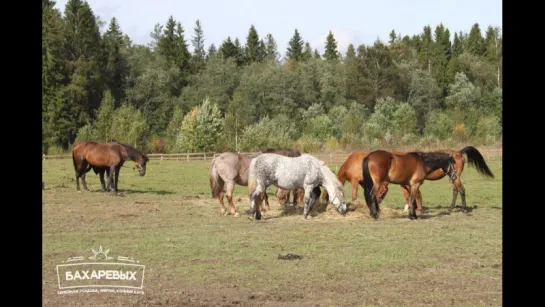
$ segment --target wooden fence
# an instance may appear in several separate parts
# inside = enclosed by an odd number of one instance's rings
[[[149,160],[164,160],[187,161],[210,161],[221,153],[207,152],[205,153],[186,153],[158,154],[148,154]],[[347,159],[351,152],[345,152],[323,153],[308,153],[315,157],[328,163],[341,164]],[[493,159],[501,159],[502,155],[502,149],[497,149],[479,149],[486,160]],[[58,155],[43,155],[42,158],[44,161],[52,159],[70,159],[72,154],[60,154]]]

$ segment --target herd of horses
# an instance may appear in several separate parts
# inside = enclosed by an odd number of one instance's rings
[[[467,155],[467,162],[481,174],[490,178],[494,177],[480,152],[474,146],[467,146],[458,151],[408,152],[377,150],[370,152],[354,152],[344,161],[336,176],[324,162],[308,154],[302,154],[296,149],[277,149],[267,148],[252,154],[248,153],[224,152],[211,160],[209,172],[209,178],[212,197],[219,200],[222,215],[239,216],[233,201],[234,185],[247,186],[250,199],[250,218],[261,219],[262,211],[270,210],[266,189],[273,185],[277,187],[276,195],[282,207],[289,203],[291,193],[293,197],[293,204],[304,204],[303,217],[307,219],[314,204],[319,198],[333,205],[341,215],[346,214],[348,205],[344,200],[344,185],[347,180],[351,182],[352,190],[352,202],[357,199],[358,185],[362,186],[366,204],[372,217],[378,220],[380,211],[380,202],[386,197],[389,183],[401,185],[405,199],[405,211],[409,211],[409,219],[417,219],[416,211],[422,211],[422,196],[419,187],[427,180],[438,180],[447,176],[452,183],[453,194],[450,210],[454,208],[458,193],[462,194],[462,211],[466,210],[465,188],[460,180],[466,161],[463,155]],[[133,161],[140,176],[144,176],[149,158],[140,151],[129,145],[113,140],[107,143],[102,143],[87,141],[77,143],[73,148],[72,156],[76,177],[77,190],[80,191],[79,181],[81,177],[84,189],[88,191],[84,175],[92,169],[100,177],[102,191],[118,192],[118,180],[121,167],[127,161]],[[229,212],[223,202],[226,196],[229,207]],[[105,172],[108,179],[107,185],[104,179]]]

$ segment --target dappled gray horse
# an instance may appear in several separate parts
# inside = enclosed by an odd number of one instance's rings
[[[235,217],[239,215],[237,212],[232,198],[235,184],[246,186],[248,185],[248,174],[250,162],[256,157],[264,153],[261,151],[254,154],[241,154],[234,152],[225,152],[216,157],[211,161],[209,177],[212,197],[218,198],[221,206],[221,213],[224,215],[230,214],[226,210],[223,199],[224,194],[229,202],[230,212]],[[284,155],[291,156],[301,153],[294,150],[286,150],[266,149],[263,151],[273,152],[277,152]],[[263,192],[265,201],[266,208],[270,210],[267,194]],[[285,195],[285,191],[280,191],[277,194]]]
[[[320,186],[324,187],[330,196],[331,203],[337,208],[338,212],[344,215],[347,210],[347,206],[344,200],[343,185],[325,163],[308,154],[303,154],[299,157],[288,158],[284,156],[271,153],[266,153],[254,158],[251,162],[248,177],[248,186],[250,197],[250,216],[253,217],[254,213],[257,220],[261,219],[260,205],[262,200],[262,194],[271,184],[281,189],[290,190],[304,188],[304,218],[308,219],[310,211],[315,201],[320,195]]]

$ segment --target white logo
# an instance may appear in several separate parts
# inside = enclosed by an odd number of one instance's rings
[[[113,293],[144,294],[143,289],[145,266],[140,264],[137,260],[128,257],[118,256],[117,259],[109,255],[110,249],[103,250],[102,246],[97,250],[91,249],[93,255],[87,258],[94,262],[85,262],[85,258],[81,256],[69,258],[60,265],[56,265],[59,289],[58,294],[81,293],[81,292],[92,293],[102,293],[106,292]],[[102,260],[118,260],[115,262],[102,262]]]

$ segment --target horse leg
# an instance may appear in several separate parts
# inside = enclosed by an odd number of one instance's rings
[[[84,169],[83,174],[81,174],[81,177],[84,190],[89,191],[88,186],[87,188],[86,179],[85,181],[86,173]]]
[[[263,193],[264,189],[263,190],[259,184],[258,184],[256,188],[250,195],[250,217],[251,219],[255,213],[255,217],[257,221],[261,219],[261,212],[260,208],[262,201],[264,197],[262,193]]]
[[[268,211],[270,210],[270,206],[268,200],[268,196],[266,192],[264,192],[263,196],[266,209],[266,210],[263,211]]]
[[[303,188],[299,188],[301,189],[298,189],[298,203],[300,204],[304,204],[304,196],[305,192]]]
[[[77,191],[80,191],[80,186],[79,182],[80,174],[79,169],[80,168],[76,167],[75,173],[77,185]]]
[[[405,204],[404,208],[404,212],[408,212],[409,208],[409,193],[410,195],[409,187],[404,185],[401,185],[403,194],[404,194]]]
[[[420,190],[418,190],[418,192],[416,200],[417,209],[421,214],[422,210],[422,195]]]
[[[100,170],[99,173],[100,180],[101,184],[101,188],[102,192],[105,192],[106,191],[106,187],[104,177],[104,172],[105,172],[104,170]]]
[[[352,200],[354,203],[357,199],[358,188],[360,183],[357,179],[353,179],[351,180],[352,188]]]
[[[230,210],[230,215],[231,213],[234,217],[238,217],[239,216],[237,212],[234,204],[232,195],[234,190],[234,182],[228,181],[226,187],[226,197],[229,204]]]
[[[114,184],[113,180],[114,180],[113,176],[115,172],[115,166],[111,166],[109,169],[108,180],[109,184],[111,187],[110,192],[114,192],[117,187],[114,186]]]
[[[115,192],[118,193],[118,182],[119,176],[121,165],[119,165],[115,167]]]
[[[462,206],[462,212],[466,212],[467,210],[466,205],[465,188],[462,183],[460,179],[459,181],[459,176],[454,182],[453,184],[455,189],[461,194]],[[452,204],[451,203],[451,208],[453,208]]]
[[[309,185],[305,186],[304,203],[304,212],[303,217],[306,219],[310,219],[312,218],[309,214],[315,201],[317,197],[313,192],[313,187]]]
[[[410,186],[410,194],[409,201],[410,207],[409,212],[409,216],[410,220],[417,219],[416,210],[416,199],[418,195],[420,183],[415,183]]]

